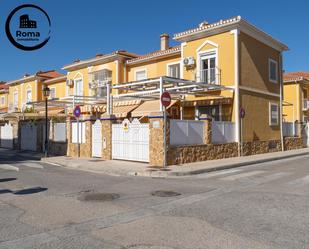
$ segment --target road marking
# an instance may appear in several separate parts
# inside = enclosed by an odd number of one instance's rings
[[[19,168],[8,164],[0,164],[0,169],[6,170],[19,171]]]
[[[248,177],[260,174],[265,173],[265,171],[261,171],[257,170],[258,171],[247,172],[234,175],[228,176],[221,178],[219,179],[222,180],[234,180],[245,177]]]
[[[223,170],[218,172],[212,173],[207,173],[199,175],[197,175],[197,178],[210,178],[223,175],[228,174],[239,172],[243,171],[243,169],[232,169],[228,170]]]
[[[309,183],[309,175],[306,176],[301,178],[299,178],[288,183],[290,185],[299,187],[305,185]]]

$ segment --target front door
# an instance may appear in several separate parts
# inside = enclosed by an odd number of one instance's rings
[[[96,121],[92,126],[92,157],[102,157],[102,125],[100,120],[96,120]]]

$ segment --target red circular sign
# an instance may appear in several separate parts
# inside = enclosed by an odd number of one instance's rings
[[[171,97],[169,93],[167,92],[163,92],[161,96],[161,102],[164,107],[168,107],[171,103]]]
[[[75,112],[73,112],[75,117],[78,118],[80,117],[81,113],[81,109],[79,105],[77,105],[76,107],[75,105],[74,111]]]
[[[242,118],[242,120],[245,116],[245,110],[242,106],[240,109],[240,118]]]

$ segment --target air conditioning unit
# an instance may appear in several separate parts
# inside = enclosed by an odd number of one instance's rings
[[[189,57],[184,58],[183,63],[185,67],[194,67],[195,65],[195,61],[194,57],[191,56]]]
[[[72,86],[74,85],[74,80],[70,79],[67,79],[66,81],[66,85],[71,87]]]

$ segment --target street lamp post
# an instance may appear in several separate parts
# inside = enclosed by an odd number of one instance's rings
[[[48,155],[48,98],[50,94],[50,90],[46,84],[43,88],[43,95],[45,98],[45,142],[44,149],[45,157],[49,156]]]

